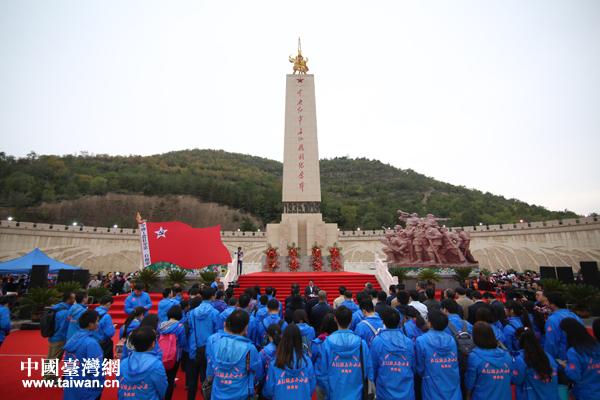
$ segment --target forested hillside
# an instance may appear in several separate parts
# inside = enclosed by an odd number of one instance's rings
[[[94,195],[104,195],[110,192],[123,194],[153,196],[189,195],[205,202],[214,202],[252,215],[266,223],[279,221],[282,210],[281,201],[282,164],[273,160],[222,151],[193,149],[143,157],[135,155],[125,156],[93,155],[85,152],[75,155],[56,156],[31,154],[20,159],[0,152],[1,207],[9,207],[14,218],[24,217],[26,209],[31,206]],[[381,225],[392,226],[397,222],[397,210],[453,218],[447,225],[454,226],[505,223],[546,220],[578,217],[575,213],[567,211],[550,211],[541,206],[529,205],[524,202],[437,181],[409,169],[402,170],[375,160],[342,158],[321,160],[322,210],[325,222],[337,222],[341,229],[380,229]],[[62,221],[49,221],[42,205],[37,213],[37,222],[70,223],[68,214],[61,216]],[[107,218],[103,225],[108,226],[114,222],[114,218]]]

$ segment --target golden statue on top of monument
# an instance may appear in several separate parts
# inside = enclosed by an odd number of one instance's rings
[[[308,62],[308,58],[303,58],[301,50],[301,44],[300,39],[299,37],[298,48],[298,54],[297,58],[292,58],[290,54],[289,58],[289,62],[294,63],[293,70],[294,75],[297,71],[301,74],[306,74],[309,70],[309,69],[306,64]]]

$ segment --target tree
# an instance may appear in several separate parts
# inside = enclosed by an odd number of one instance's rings
[[[35,178],[23,172],[19,171],[12,174],[7,178],[6,183],[7,188],[12,191],[20,193],[25,193],[29,192],[31,188],[35,183]]]
[[[253,232],[258,230],[252,221],[251,218],[247,217],[245,217],[242,219],[242,223],[240,226],[240,230],[243,231],[251,231]]]
[[[108,180],[104,178],[100,177],[96,177],[91,180],[90,185],[90,191],[92,194],[96,194],[101,195],[106,194],[108,190]]]
[[[354,225],[356,220],[357,214],[357,207],[348,205],[346,205],[341,207],[341,222],[344,227],[350,229],[354,229],[355,227]]]

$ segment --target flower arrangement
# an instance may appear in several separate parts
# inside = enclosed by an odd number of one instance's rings
[[[338,272],[342,270],[343,268],[341,261],[340,254],[341,248],[337,246],[337,243],[334,243],[334,245],[328,248],[329,255],[327,257],[328,261],[329,260],[332,272]]]
[[[288,252],[287,256],[288,266],[291,272],[296,272],[298,271],[300,267],[298,261],[301,257],[302,256],[299,256],[298,252],[301,248],[295,246],[295,243],[292,243],[292,246],[287,246],[287,250]]]
[[[321,272],[322,268],[322,246],[320,246],[315,243],[312,248],[311,253],[311,264],[313,271]]]
[[[266,256],[266,261],[265,268],[272,272],[276,272],[274,271],[279,268],[278,254],[277,249],[279,248],[273,248],[270,243],[269,245],[268,243],[268,247],[265,252]]]

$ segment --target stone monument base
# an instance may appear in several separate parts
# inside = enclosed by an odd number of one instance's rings
[[[478,268],[480,264],[476,263],[467,263],[469,262],[461,263],[433,263],[429,262],[415,263],[389,263],[388,261],[387,265],[388,269],[395,268],[446,268],[469,267]]]
[[[337,224],[325,223],[322,219],[322,214],[318,213],[294,214],[296,213],[287,213],[283,214],[281,223],[277,224],[267,224],[267,243],[278,248],[281,255],[287,253],[287,245],[291,246],[293,243],[300,248],[299,254],[304,257],[310,255],[312,247],[316,243],[323,247],[324,258],[326,257],[327,247],[333,246],[337,239],[338,235]]]

